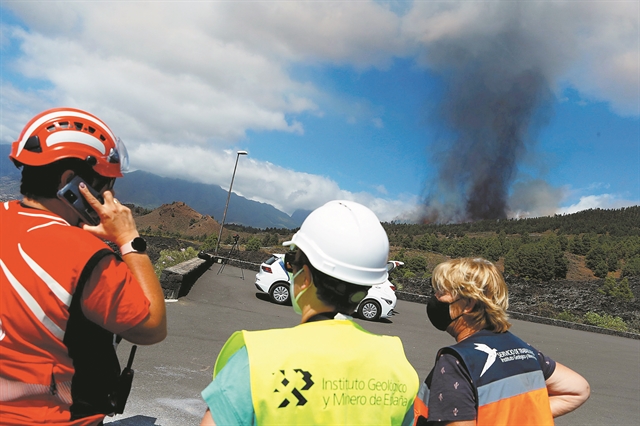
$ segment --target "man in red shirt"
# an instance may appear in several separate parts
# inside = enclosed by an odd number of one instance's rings
[[[166,335],[166,316],[163,293],[146,252],[146,243],[139,236],[131,211],[114,197],[113,184],[128,164],[125,146],[99,118],[80,110],[69,108],[57,108],[38,114],[25,127],[17,141],[13,143],[10,158],[22,170],[21,191],[23,199],[0,204],[0,380],[0,424],[27,425],[42,423],[70,426],[101,424],[105,416],[118,412],[127,391],[119,379],[120,369],[115,351],[116,334],[135,344],[152,344],[162,341]],[[84,197],[95,212],[95,222],[72,206]],[[59,192],[77,177],[82,179],[75,192]],[[119,246],[121,255],[117,255],[103,240],[109,241]],[[94,189],[100,200],[90,193],[89,186]]]

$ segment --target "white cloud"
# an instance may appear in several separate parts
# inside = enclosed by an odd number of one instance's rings
[[[12,10],[29,28],[2,27],[2,47],[19,44],[22,54],[17,61],[3,62],[2,67],[25,77],[43,81],[46,89],[21,90],[2,80],[0,140],[9,143],[33,114],[56,104],[88,109],[110,123],[116,133],[124,135],[135,166],[154,173],[227,186],[235,153],[226,151],[250,131],[305,132],[296,116],[307,113],[323,117],[322,105],[341,105],[313,84],[293,78],[290,69],[299,64],[341,64],[361,69],[386,67],[394,57],[423,53],[422,61],[438,67],[438,44],[449,39],[469,46],[473,54],[482,54],[484,35],[508,31],[512,25],[520,25],[542,49],[518,66],[540,64],[555,83],[575,86],[587,96],[610,101],[616,112],[638,114],[638,34],[637,3],[519,2],[415,2],[403,17],[393,13],[394,2],[359,1],[355,2],[73,2],[48,1],[45,8],[38,2],[3,2],[2,7]],[[332,198],[345,198],[367,203],[385,220],[394,220],[417,205],[417,199],[409,197],[388,201],[369,194],[345,192],[329,177],[307,174],[250,158],[242,158],[234,189],[250,198],[270,203],[285,211],[314,208]],[[370,106],[349,105],[352,117],[344,118],[358,123],[365,115],[377,127],[385,125]]]
[[[0,143],[10,143],[16,140],[26,123],[32,118],[34,113],[53,106],[50,99],[53,96],[45,90],[40,90],[32,92],[25,92],[8,83],[4,83],[0,85],[0,108],[1,112],[0,131]]]
[[[365,192],[354,193],[340,189],[336,182],[327,177],[300,172],[251,158],[249,153],[248,157],[241,156],[238,162],[233,188],[233,192],[253,200],[268,203],[289,214],[298,209],[312,210],[333,199],[343,199],[356,201],[368,206],[384,221],[389,221],[404,217],[405,212],[415,209],[418,202],[417,197],[404,195],[395,200],[382,199]],[[223,189],[228,189],[236,158],[236,152],[229,150],[214,151],[197,146],[193,147],[159,144],[143,144],[129,151],[132,168],[137,169],[149,170],[156,174],[209,184],[219,184]]]
[[[568,186],[554,187],[542,180],[523,178],[514,184],[512,193],[509,199],[509,218],[520,218],[550,216],[557,214],[570,214],[589,209],[614,209],[636,205],[640,205],[640,199],[633,200],[620,194],[606,193],[596,194],[600,191],[608,189],[610,185],[599,182],[592,183],[584,188],[573,189]],[[566,204],[577,199],[578,201],[567,206]],[[589,195],[579,195],[585,193]]]
[[[379,185],[375,186],[375,189],[378,193],[386,195],[388,192],[385,186],[383,185]]]
[[[473,2],[460,0],[445,2],[416,2],[414,7],[403,19],[402,27],[405,35],[423,47],[422,61],[432,67],[450,66],[452,61],[468,62],[482,57],[488,52],[498,52],[511,61],[511,66],[521,69],[535,68],[540,70],[557,90],[571,85],[588,99],[610,102],[613,110],[622,115],[640,115],[640,80],[640,26],[638,2]],[[509,50],[511,39],[516,36],[523,38],[517,42],[527,52],[524,56]]]
[[[246,4],[223,3],[215,7],[218,18],[209,30],[222,40],[240,43],[251,50],[263,52],[292,61],[319,61],[353,65],[359,68],[366,68],[370,66],[384,66],[389,64],[392,56],[405,54],[406,42],[401,33],[399,16],[372,1],[359,1],[357,2],[253,2]]]
[[[636,205],[640,205],[640,200],[633,201],[620,198],[613,194],[601,194],[599,195],[590,195],[581,197],[579,202],[569,206],[560,208],[555,212],[559,214],[570,214],[589,209],[614,209]]]
[[[221,57],[227,56],[226,65],[217,69],[218,79],[199,74],[188,66],[194,62],[187,58],[173,58],[184,63],[183,73],[175,72],[139,57],[130,57],[92,50],[84,39],[62,41],[18,30],[14,34],[30,52],[14,65],[24,76],[50,81],[54,85],[58,101],[63,104],[82,105],[111,123],[121,123],[123,134],[130,135],[134,143],[149,141],[186,141],[204,143],[212,141],[228,143],[243,137],[247,129],[285,131],[302,133],[300,123],[287,121],[286,114],[293,112],[298,113],[316,108],[313,102],[302,94],[309,89],[290,80],[279,66],[263,58],[256,58],[245,52],[219,52]],[[59,51],[70,51],[72,55],[61,55]],[[242,73],[237,72],[239,67],[247,70]]]
[[[343,102],[331,100],[311,84],[291,79],[288,66],[301,61],[350,64],[363,69],[372,66],[384,67],[404,49],[397,16],[374,2],[316,3],[277,2],[259,3],[189,2],[175,1],[158,3],[138,2],[76,3],[71,10],[65,2],[49,2],[46,8],[20,2],[7,4],[28,26],[28,31],[20,28],[2,29],[21,47],[22,55],[10,65],[14,71],[28,78],[51,83],[50,105],[30,105],[16,108],[14,123],[22,125],[34,114],[52,105],[67,105],[90,110],[110,124],[116,134],[124,135],[134,167],[163,175],[227,186],[235,154],[223,151],[243,138],[248,130],[304,133],[303,125],[293,117],[306,112],[323,116],[314,98],[350,111]],[[331,178],[298,172],[254,159],[244,159],[233,190],[249,198],[269,203],[289,213],[298,208],[312,209],[334,198],[356,199],[376,204],[376,212],[391,220],[406,203],[386,201],[341,190]],[[12,90],[12,100],[17,106],[22,95],[37,96]],[[367,116],[366,105],[355,109],[356,116]],[[21,129],[12,125],[5,132],[13,137]],[[381,119],[373,119],[374,126],[382,126]],[[3,95],[3,107],[11,102]],[[3,120],[3,135],[9,125]]]

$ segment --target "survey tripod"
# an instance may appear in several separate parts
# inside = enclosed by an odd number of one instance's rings
[[[234,254],[236,254],[237,255],[239,251],[238,246],[239,235],[237,234],[233,236],[234,242],[231,248],[231,249],[225,258],[221,258],[222,260],[221,265],[217,273],[218,274],[220,274],[224,269],[229,260],[231,260]],[[241,265],[240,267],[242,274],[242,278],[244,281],[244,270]]]

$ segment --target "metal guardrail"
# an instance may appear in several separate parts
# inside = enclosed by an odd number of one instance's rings
[[[226,257],[222,256],[218,256],[214,257],[214,263],[221,264],[225,259],[229,265],[232,262],[236,263],[240,263],[248,265],[255,267],[256,270],[259,270],[260,264],[235,258]],[[248,269],[250,268],[245,268]]]
[[[532,322],[591,332],[618,336],[633,339],[640,340],[640,334],[620,331],[584,324],[571,322],[533,315],[510,311],[507,311],[511,318]],[[222,256],[215,256],[202,252],[198,256],[202,260],[213,261],[213,265],[218,264],[222,267],[226,264],[230,264],[242,268],[258,271],[261,264],[259,264],[239,259]],[[428,297],[423,295],[398,290],[396,293],[398,299],[417,303],[426,304]],[[181,266],[177,265],[174,268]],[[250,266],[250,268],[245,267]]]
[[[242,279],[245,279],[244,275],[244,271],[246,270],[255,272],[259,271],[260,265],[255,263],[231,257],[232,258],[220,256],[214,258],[214,265],[220,265],[218,272],[218,274],[222,273],[226,265],[234,266],[241,269],[242,273]]]

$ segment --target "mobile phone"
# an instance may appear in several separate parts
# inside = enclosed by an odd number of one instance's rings
[[[83,181],[93,196],[98,199],[100,203],[104,203],[103,197],[83,180],[83,179],[76,175],[70,182],[57,192],[57,197],[75,210],[83,222],[94,226],[100,224],[100,218],[93,208],[89,204],[79,190],[79,186]]]

